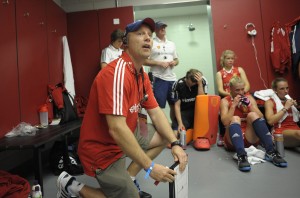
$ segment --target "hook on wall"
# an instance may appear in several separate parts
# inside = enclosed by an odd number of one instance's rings
[[[189,31],[194,31],[195,29],[195,28],[192,23],[188,26]]]
[[[4,6],[5,4],[8,5],[9,4],[9,0],[3,0],[2,3]]]

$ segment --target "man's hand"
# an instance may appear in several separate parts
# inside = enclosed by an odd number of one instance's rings
[[[172,60],[174,61],[169,62],[169,66],[172,67],[176,66],[177,65],[177,61],[176,61]]]
[[[197,81],[198,86],[199,85],[202,84],[202,74],[198,72],[194,74],[195,81],[196,79]]]
[[[153,169],[150,174],[151,178],[152,178],[157,181],[166,182],[173,182],[175,178],[174,175],[178,174],[174,170],[170,169],[169,168],[159,164],[155,164],[153,168]]]
[[[185,128],[184,124],[178,124],[178,132],[180,132],[183,128],[185,131]]]
[[[161,61],[160,66],[166,69],[168,66],[169,68],[170,63],[169,65],[169,62],[162,62]]]
[[[179,161],[179,169],[182,173],[185,169],[186,165],[188,162],[188,157],[186,153],[184,151],[180,146],[173,146],[172,149],[172,154],[174,158],[174,161]]]

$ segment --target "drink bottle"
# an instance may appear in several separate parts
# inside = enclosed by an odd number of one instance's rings
[[[281,157],[284,157],[285,155],[284,148],[284,144],[283,140],[284,142],[283,134],[281,133],[275,133],[274,136],[274,141],[276,150],[280,153]]]
[[[32,187],[31,198],[42,198],[42,194],[41,187],[37,182],[38,181],[35,181],[33,186]]]
[[[183,149],[186,149],[187,144],[186,143],[186,130],[185,129],[181,129],[180,132],[180,142],[182,146]]]

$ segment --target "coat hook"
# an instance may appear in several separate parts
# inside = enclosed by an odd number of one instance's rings
[[[30,13],[29,12],[25,12],[24,15],[24,17],[26,17],[30,16]]]
[[[2,3],[3,4],[9,4],[9,0],[3,0]]]

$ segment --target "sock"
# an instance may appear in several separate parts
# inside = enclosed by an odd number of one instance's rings
[[[242,131],[240,125],[236,123],[234,123],[229,126],[229,132],[231,141],[233,145],[234,146],[238,156],[246,154],[246,152],[244,148],[244,143]]]
[[[84,184],[75,180],[73,180],[72,184],[67,187],[68,190],[70,194],[75,195],[79,197],[80,196],[79,193],[82,188],[83,188]]]
[[[135,179],[137,178],[134,176],[130,176],[133,182]]]
[[[256,135],[257,135],[264,146],[267,153],[274,151],[273,143],[272,138],[272,136],[266,124],[264,119],[262,118],[257,118],[252,124],[253,127]]]

